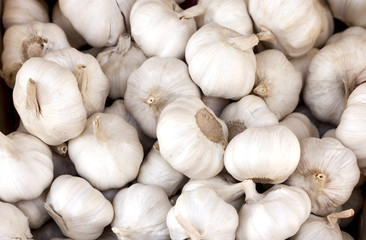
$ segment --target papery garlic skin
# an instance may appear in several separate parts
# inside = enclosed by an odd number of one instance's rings
[[[302,86],[305,86],[305,84],[307,76],[310,63],[313,58],[319,51],[319,49],[315,48],[311,48],[306,54],[299,57],[290,58],[289,60],[292,64],[294,66],[295,70],[301,73],[302,81]]]
[[[364,14],[364,13],[366,9],[366,4],[364,1],[354,0],[349,1],[347,0],[327,0],[329,6],[335,18],[339,19],[348,25],[351,26],[355,25],[358,26],[366,27],[366,18]]]
[[[195,97],[180,97],[165,107],[160,116],[157,127],[157,134],[161,156],[170,163],[173,168],[191,178],[200,179],[210,178],[218,174],[223,169],[223,156],[227,143],[228,135],[228,131],[224,122],[216,117],[211,110],[207,108],[199,98]]]
[[[354,27],[349,27],[344,30],[344,31],[334,34],[327,40],[326,45],[332,44],[349,36],[355,35],[360,37],[366,40],[366,29],[362,27],[356,26],[352,26]]]
[[[87,181],[82,178],[68,175],[62,175],[53,181],[49,192],[47,196],[47,202],[44,204],[46,209],[53,219],[54,219],[64,235],[73,239],[78,240],[78,239],[85,240],[95,239],[101,235],[104,229],[113,219],[114,214],[112,204],[97,190],[92,187]]]
[[[305,138],[310,137],[314,137],[319,138],[319,133],[317,128],[316,127],[305,114],[300,113],[296,112],[293,112],[286,116],[279,124],[288,127],[297,137],[299,141],[300,141]]]
[[[49,145],[59,145],[79,135],[84,130],[86,119],[86,114],[82,99],[75,76],[70,71],[63,68],[57,64],[38,57],[34,57],[23,64],[17,75],[17,79],[13,92],[14,105],[24,125],[28,132],[36,136]]]
[[[200,88],[206,96],[218,97],[237,100],[250,93],[254,85],[256,64],[255,56],[252,49],[258,42],[258,38],[255,35],[245,36],[238,33],[233,30],[226,28],[215,23],[211,23],[204,26],[194,33],[187,43],[186,52],[186,59],[192,79]]]
[[[235,232],[238,226],[238,216],[234,207],[227,203],[218,196],[215,191],[207,187],[197,187],[199,188],[182,193],[178,198],[175,206],[169,211],[166,222],[169,229],[171,240],[198,239],[208,239],[212,240],[227,239],[225,240],[235,239]]]
[[[216,116],[220,116],[220,115],[225,107],[230,103],[230,100],[228,99],[221,98],[215,97],[211,97],[203,95],[200,97],[204,104],[214,112]]]
[[[13,205],[9,203],[1,202],[0,200],[0,239],[17,239],[22,240],[33,239],[28,223],[28,219],[23,213],[23,212]]]
[[[166,219],[168,212],[172,207],[166,194],[160,187],[151,185],[136,183],[129,187],[119,191],[113,201],[113,204],[115,215],[113,222],[111,223],[112,231],[117,235],[119,239],[142,240],[156,239],[157,240],[169,240],[169,232],[166,223]]]

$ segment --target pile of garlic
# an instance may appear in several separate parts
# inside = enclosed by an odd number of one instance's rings
[[[0,131],[0,239],[86,239],[154,240],[307,239],[366,239],[366,199],[366,122],[366,28],[366,5],[358,1],[308,0],[89,0],[27,0],[0,0],[0,10],[4,35],[0,37],[0,79],[13,95],[13,106],[20,118],[19,129]]]

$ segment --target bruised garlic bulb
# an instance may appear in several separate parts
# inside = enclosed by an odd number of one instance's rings
[[[120,36],[118,41],[117,46],[108,48],[104,50],[98,54],[97,59],[100,64],[103,71],[106,75],[110,83],[109,96],[111,99],[123,98],[127,87],[127,81],[132,72],[136,70],[147,58],[144,54],[132,40],[130,35],[126,34]]]
[[[4,50],[2,54],[2,61],[3,65],[4,79],[9,87],[13,88],[15,83],[15,79],[18,71],[24,62],[33,57],[40,57],[51,51],[64,48],[70,46],[62,29],[55,24],[51,23],[31,22],[31,23],[19,25],[15,25],[11,27],[5,32],[3,40]]]
[[[365,13],[366,7],[366,2],[364,1],[352,0],[327,0],[329,6],[333,13],[334,17],[342,21],[348,25],[351,26],[355,25],[358,26],[366,27],[366,17],[364,13]]]
[[[300,141],[305,138],[310,137],[314,137],[319,138],[319,133],[317,128],[316,127],[309,119],[306,115],[298,112],[293,112],[286,116],[279,124],[288,127],[297,137],[299,141]]]
[[[17,78],[13,93],[14,105],[24,125],[28,132],[36,136],[49,145],[59,145],[79,135],[84,130],[86,119],[86,114],[75,76],[70,71],[63,68],[57,64],[38,57],[30,58],[22,67],[17,74]]]
[[[117,42],[119,37],[125,30],[124,21],[123,17],[115,0],[106,0],[102,1],[98,0],[85,0],[76,2],[72,0],[60,0],[59,5],[62,13],[71,23],[75,29],[86,41],[90,45],[94,47],[114,46]]]
[[[334,43],[349,36],[355,35],[360,37],[366,40],[366,29],[365,29],[362,27],[356,26],[352,26],[354,27],[349,27],[343,31],[332,35],[327,41],[326,44],[327,45]]]
[[[224,122],[215,116],[211,110],[207,108],[199,98],[186,96],[188,97],[180,97],[165,107],[160,116],[157,127],[157,134],[161,156],[170,163],[173,168],[191,178],[198,179],[203,179],[212,177],[218,174],[223,168],[223,157],[224,151],[227,145],[228,131]]]
[[[299,57],[290,58],[289,60],[292,64],[293,65],[295,70],[301,73],[302,81],[302,86],[304,86],[308,72],[309,66],[313,58],[319,51],[319,49],[315,48],[311,48],[306,54]]]
[[[307,53],[311,48],[322,46],[333,32],[334,26],[332,15],[328,7],[323,1],[315,0],[302,0],[298,1],[286,0],[274,0],[270,1],[264,0],[248,0],[248,9],[257,30],[259,39],[266,42],[268,48],[275,48],[280,50],[285,54],[291,57],[298,57]],[[309,17],[313,21],[308,21]]]
[[[147,60],[135,71],[131,75],[128,80],[127,87],[124,98],[126,107],[137,122],[145,134],[152,138],[156,138],[156,127],[161,112],[165,107],[167,105],[176,99],[183,96],[200,97],[200,90],[192,81],[189,75],[187,65],[181,60],[173,58],[168,58],[152,57]]]
[[[158,240],[169,240],[169,232],[166,223],[166,219],[168,212],[172,207],[166,194],[160,187],[156,186],[136,183],[129,187],[119,191],[113,201],[113,204],[115,215],[113,222],[111,223],[112,231],[117,235],[119,239],[140,240],[147,240],[151,239]]]
[[[91,55],[82,53],[77,50],[73,48],[64,48],[64,49],[51,52],[44,56],[44,59],[58,64],[62,67],[69,70],[75,75],[80,92],[83,99],[83,103],[88,117],[94,113],[99,112],[103,112],[105,104],[109,91],[109,82],[106,76],[103,72],[97,60]]]
[[[45,203],[45,207],[50,216],[54,219],[64,235],[76,240],[86,240],[95,239],[102,234],[104,227],[111,223],[114,214],[112,204],[97,190],[92,187],[87,181],[82,178],[68,175],[62,175],[55,179],[52,184]]]
[[[172,240],[182,240],[187,239],[198,240],[202,239],[213,240],[225,239],[226,240],[235,240],[235,232],[238,226],[238,215],[234,207],[227,203],[218,196],[215,191],[207,187],[198,187],[198,188],[182,193],[178,198],[175,206],[169,211],[166,222],[169,229],[170,236]]]
[[[299,100],[299,96],[302,88],[302,83],[301,74],[296,70],[283,53],[277,50],[266,50],[256,55],[257,66],[255,86],[253,92],[264,99],[269,109],[276,115],[279,120],[286,116],[294,110],[298,104]]]
[[[254,85],[256,64],[255,56],[252,49],[258,42],[258,38],[254,34],[249,36],[245,36],[238,33],[233,30],[226,28],[215,23],[211,23],[204,26],[194,33],[187,43],[186,52],[186,59],[192,79],[201,89],[205,96],[221,97],[228,99],[238,99],[250,93]]]
[[[53,172],[52,155],[48,146],[40,140],[32,135],[19,132],[14,132],[6,136],[0,132],[0,199],[1,199],[7,202],[16,202],[22,200],[29,200],[39,197],[46,188],[51,184],[53,177]]]
[[[297,138],[287,127],[280,125],[273,125],[275,126],[253,127],[248,128],[239,134],[230,141],[226,149],[224,159],[226,169],[234,178],[240,181],[247,179],[252,179],[256,182],[276,184],[285,181],[294,171],[300,160],[300,145]]]
[[[216,116],[220,116],[220,115],[225,107],[230,103],[230,100],[228,99],[221,98],[215,97],[211,97],[203,95],[200,97],[204,104],[214,112]]]

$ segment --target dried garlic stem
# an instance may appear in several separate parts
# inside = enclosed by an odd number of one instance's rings
[[[52,218],[58,223],[56,224],[60,224],[64,230],[65,229],[67,232],[68,228],[65,221],[63,220],[62,216],[55,211],[50,205],[51,204],[45,203],[44,206],[47,211]]]
[[[179,216],[175,216],[177,221],[189,236],[191,239],[192,240],[200,240],[202,239],[200,233],[193,227],[191,223],[182,217],[178,215]]]
[[[37,85],[35,81],[33,79],[29,78],[27,85],[27,90],[26,88],[27,96],[27,105],[30,109],[33,114],[35,114],[36,118],[39,118],[40,112],[41,111],[40,108],[37,97]]]
[[[266,85],[262,83],[258,85],[253,91],[255,94],[261,97],[265,97],[267,96],[269,91],[268,92],[268,88],[267,85]]]
[[[330,224],[333,228],[337,227],[338,224],[337,223],[338,219],[343,218],[348,218],[353,216],[354,215],[354,211],[353,209],[349,209],[341,212],[329,214],[327,217],[328,220]]]
[[[324,188],[325,183],[327,179],[326,175],[324,173],[320,172],[315,172],[311,177],[311,187],[314,191],[318,192],[323,190]]]
[[[116,52],[123,55],[127,53],[131,47],[131,36],[129,34],[125,33],[119,37],[118,45],[117,43],[117,48]]]
[[[179,14],[179,19],[186,19],[193,18],[197,16],[201,15],[205,13],[205,8],[201,5],[203,4],[198,3],[198,4],[187,9],[180,13]]]
[[[108,141],[108,137],[104,130],[103,130],[101,117],[102,116],[98,115],[94,117],[93,122],[93,129],[94,133],[96,136],[97,140],[104,142]]]
[[[67,143],[63,143],[57,146],[51,146],[51,150],[55,153],[56,153],[62,156],[66,156],[67,154],[68,148]]]
[[[85,93],[86,93],[88,84],[88,77],[86,71],[87,66],[82,64],[78,64],[73,72],[76,77],[78,84],[79,89],[83,97]]]
[[[242,186],[242,182],[238,183],[223,187],[217,190],[216,191],[217,194],[225,201],[229,203],[239,198],[244,195],[244,190]]]
[[[236,48],[242,51],[246,51],[252,48],[257,45],[259,41],[258,37],[254,34],[249,35],[251,36],[247,36],[239,35],[241,36],[230,37],[227,39],[227,43]]]
[[[127,231],[129,230],[124,228],[118,227],[114,227],[113,226],[112,231],[117,235],[118,239],[125,239],[123,238],[129,237],[129,236],[131,232],[132,231]],[[130,238],[126,238],[128,239]]]
[[[256,190],[256,184],[251,180],[245,180],[241,183],[242,185],[242,187],[246,196],[245,197],[245,202],[248,204],[252,204],[257,203],[263,199],[264,197],[264,195],[263,194],[259,194]]]
[[[262,41],[272,41],[276,38],[275,37],[272,32],[266,29],[261,32],[256,34],[259,40]]]

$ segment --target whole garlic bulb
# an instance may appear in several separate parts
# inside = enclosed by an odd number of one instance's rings
[[[230,174],[236,179],[240,181],[247,179],[252,179],[256,182],[276,184],[284,181],[295,171],[300,159],[300,145],[298,139],[287,127],[280,125],[273,125],[275,126],[253,127],[248,128],[239,134],[230,141],[226,149],[224,159],[225,167]]]
[[[136,70],[147,58],[139,47],[131,40],[131,36],[127,34],[122,34],[119,38],[117,45],[114,47],[107,48],[97,55],[97,59],[100,64],[103,71],[106,75],[109,81],[110,85],[109,93],[109,97],[113,99],[123,98],[127,87],[127,81],[132,72]]]
[[[47,196],[47,200],[44,206],[49,214],[54,219],[64,235],[76,240],[86,240],[95,239],[101,235],[105,226],[106,226],[112,222],[114,214],[112,204],[97,190],[92,187],[85,179],[68,175],[62,175],[55,179],[52,184],[49,192]]]
[[[311,62],[314,57],[319,51],[319,49],[317,48],[311,48],[306,54],[299,57],[290,58],[289,60],[292,64],[294,66],[295,70],[301,73],[302,81],[302,86],[305,86],[305,84],[308,72],[309,66]]]
[[[360,37],[366,40],[366,29],[362,27],[357,26],[353,26],[345,29],[344,31],[334,34],[327,40],[326,45],[328,45],[336,42],[349,36],[355,35]]]
[[[328,4],[330,7],[335,18],[339,19],[345,23],[350,26],[356,25],[357,26],[366,27],[366,18],[364,14],[364,13],[366,9],[366,2],[362,1],[354,0],[327,0]]]
[[[38,57],[35,57],[30,59],[22,66],[17,75],[17,79],[14,87],[13,94],[14,105],[24,125],[28,132],[36,136],[49,145],[59,145],[79,135],[84,130],[86,119],[86,114],[82,99],[75,76],[68,70],[63,68],[57,64]]]
[[[220,116],[220,115],[225,107],[230,103],[230,100],[228,99],[221,98],[215,97],[211,97],[203,95],[200,97],[204,104],[214,112],[216,116]]]
[[[199,188],[184,192],[179,196],[175,205],[169,212],[166,220],[170,235],[172,240],[179,240],[188,239],[197,240],[201,239],[214,240],[224,239],[226,240],[235,239],[235,232],[238,226],[238,215],[234,207],[227,203],[217,195],[215,191],[207,187],[197,187]]]
[[[39,197],[46,188],[51,184],[53,177],[53,168],[51,151],[47,145],[37,138],[32,135],[19,132],[13,132],[5,137],[0,131],[0,199],[9,202],[16,202],[22,200],[29,200]]]
[[[157,134],[161,156],[170,163],[173,168],[191,178],[200,179],[210,178],[218,174],[223,168],[223,156],[227,143],[228,135],[228,131],[224,122],[215,116],[211,110],[207,108],[198,97],[181,97],[166,106],[161,113],[157,127]]]
[[[140,165],[143,159],[143,149],[139,141],[137,133],[135,129],[123,119],[119,116],[114,114],[98,113],[94,113],[87,121],[84,131],[77,137],[69,141],[69,155],[74,164],[79,175],[87,180],[96,188],[102,190],[106,190],[112,188],[118,188],[123,186],[137,177]]]
[[[166,219],[168,212],[172,207],[166,194],[160,187],[151,185],[136,183],[129,187],[119,191],[113,201],[113,205],[115,213],[114,221],[111,224],[113,232],[117,235],[119,239],[142,240],[147,240],[151,239],[158,240],[169,240],[169,232],[166,223]]]
[[[305,138],[310,137],[314,137],[319,138],[319,133],[317,128],[316,127],[305,114],[297,112],[293,112],[286,116],[279,124],[288,127],[297,137],[299,141],[300,141]]]
[[[192,79],[201,89],[205,96],[211,96],[237,100],[250,93],[253,87],[255,79],[256,60],[252,48],[258,43],[258,39],[255,35],[245,36],[238,33],[233,30],[226,28],[215,23],[211,23],[204,26],[194,33],[187,43],[186,52],[186,59]]]
[[[136,70],[132,73],[128,80],[127,87],[124,98],[127,110],[129,111],[145,134],[152,138],[156,138],[156,127],[161,112],[165,107],[167,105],[176,99],[183,96],[188,96],[200,98],[200,90],[192,81],[189,75],[187,65],[181,60],[173,58],[168,58],[152,57],[147,60]]]

